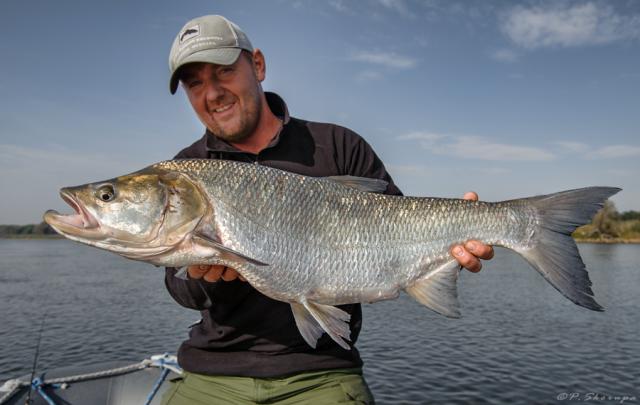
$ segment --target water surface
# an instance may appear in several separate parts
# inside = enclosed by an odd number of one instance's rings
[[[365,374],[379,404],[408,403],[539,404],[569,402],[640,403],[640,273],[639,269],[640,245],[585,245],[579,247],[591,275],[597,300],[607,309],[602,313],[592,312],[576,306],[563,297],[516,255],[501,249],[479,274],[463,272],[459,282],[463,319],[453,320],[436,315],[404,295],[399,300],[364,305],[364,325],[358,346],[365,361]],[[187,326],[199,318],[198,313],[181,307],[172,300],[164,288],[162,270],[64,240],[0,240],[0,381],[30,372],[40,323],[44,315],[45,324],[40,351],[39,369],[115,360],[139,360],[152,354],[174,352],[187,335]],[[574,396],[561,402],[564,394]]]

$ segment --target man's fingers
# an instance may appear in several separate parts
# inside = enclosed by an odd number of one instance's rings
[[[472,191],[471,191],[464,193],[463,199],[467,200],[478,201],[478,194]]]
[[[221,265],[194,265],[188,267],[188,274],[190,279],[203,279],[208,282],[215,282],[221,279],[225,281],[232,281],[238,278],[242,281],[246,281],[235,269]]]
[[[479,258],[484,260],[488,260],[492,259],[494,255],[494,251],[492,246],[484,244],[476,240],[471,240],[466,242],[464,246],[466,250],[475,256]]]
[[[239,277],[238,273],[233,269],[228,267],[225,267],[223,271],[221,276],[224,281],[230,281],[234,280]]]
[[[204,275],[204,280],[208,282],[215,282],[219,280],[225,268],[225,266],[219,265],[212,265],[209,271],[205,274]]]
[[[207,265],[193,265],[188,267],[187,271],[190,279],[199,279],[201,278],[210,270],[211,266]]]
[[[457,245],[452,248],[451,252],[461,266],[472,272],[477,272],[481,270],[482,265],[479,259],[467,251],[462,245]]]

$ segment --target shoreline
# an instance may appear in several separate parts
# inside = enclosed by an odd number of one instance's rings
[[[23,240],[36,239],[46,240],[49,239],[54,240],[60,239],[64,239],[64,237],[60,235],[45,235],[23,234],[16,234],[14,235],[2,235],[1,234],[0,239],[19,239]]]
[[[601,244],[640,244],[640,238],[623,239],[619,238],[603,239],[577,239],[573,239],[578,243]]]

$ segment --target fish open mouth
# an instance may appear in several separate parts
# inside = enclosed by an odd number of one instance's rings
[[[62,199],[74,209],[75,213],[66,215],[61,214],[54,210],[48,210],[44,216],[44,220],[58,231],[67,232],[72,232],[75,230],[93,230],[100,227],[100,225],[93,215],[86,210],[73,196],[69,191],[63,189],[60,193]]]

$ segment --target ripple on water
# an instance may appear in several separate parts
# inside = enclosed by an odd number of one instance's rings
[[[607,312],[596,313],[577,307],[562,297],[518,257],[503,250],[478,274],[462,272],[460,285],[463,319],[447,319],[435,314],[403,294],[398,300],[363,306],[364,323],[358,346],[365,361],[365,375],[379,404],[526,404],[555,403],[555,396],[562,392],[596,392],[640,396],[638,389],[640,378],[640,325],[637,321],[640,310],[640,273],[636,269],[640,246],[580,246],[598,297],[606,306]],[[28,373],[32,361],[40,320],[46,316],[39,363],[42,369],[112,360],[137,360],[151,354],[175,351],[198,314],[175,304],[163,287],[163,270],[61,240],[51,241],[0,241],[0,300],[3,310],[0,332],[0,380]]]

